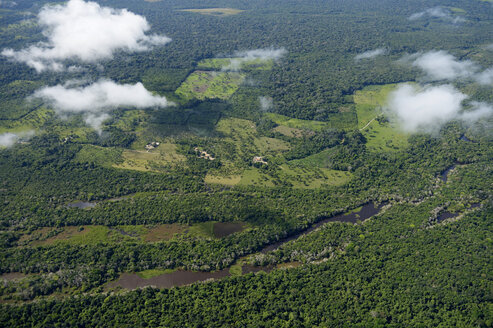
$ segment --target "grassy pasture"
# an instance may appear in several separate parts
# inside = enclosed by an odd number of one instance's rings
[[[270,113],[266,113],[266,116],[277,124],[281,126],[285,126],[285,127],[303,130],[320,131],[330,127],[329,123],[320,121],[309,120],[305,120],[293,118],[288,117],[280,114]]]
[[[216,131],[223,135],[216,144],[215,154],[216,152],[226,164],[240,163],[243,168],[245,163],[251,161],[254,156],[276,156],[290,148],[289,143],[279,139],[264,137],[258,135],[255,123],[249,120],[234,118],[222,118],[216,126]],[[230,176],[231,174],[227,174],[224,176]],[[238,179],[233,178],[234,182]],[[232,174],[237,175],[237,173]]]
[[[267,59],[267,60],[259,58],[248,60],[244,60],[240,58],[236,58],[210,58],[202,60],[196,65],[198,69],[212,70],[216,70],[218,71],[230,67],[234,66],[234,68],[250,71],[257,70],[271,70],[275,62],[271,59]]]
[[[239,73],[233,72],[221,72],[203,71],[197,70],[188,76],[187,78],[175,92],[180,97],[185,100],[196,99],[200,100],[211,99],[219,99],[226,100],[230,98],[232,94],[236,91],[244,80],[245,76]]]
[[[0,133],[11,132],[24,132],[32,130],[36,130],[42,128],[46,123],[52,119],[54,115],[55,115],[53,111],[44,108],[40,108],[36,110],[31,112],[19,119],[11,120],[0,120]]]
[[[335,186],[342,185],[351,179],[351,174],[348,172],[332,170],[324,168],[320,168],[314,169],[310,168],[290,166],[286,164],[280,166],[278,171],[274,175],[256,168],[252,168],[245,170],[239,185],[251,185],[268,187],[272,187],[284,185],[289,185],[294,188],[307,189],[316,189],[321,188],[325,185],[330,186]]]
[[[89,145],[83,145],[81,150],[77,154],[74,161],[81,163],[94,163],[98,165],[109,167],[116,163],[121,162],[121,158],[122,150],[114,148],[102,147],[97,146],[87,144]]]
[[[187,12],[198,13],[198,14],[216,16],[227,16],[236,15],[244,11],[244,10],[235,9],[231,8],[206,8],[202,9],[183,9],[179,11]]]
[[[61,228],[47,227],[22,234],[19,240],[19,246],[44,246],[56,244],[85,245],[92,245],[100,243],[116,243],[135,242],[148,243],[168,241],[176,237],[186,235],[197,238],[217,238],[215,230],[227,229],[229,226],[233,226],[233,232],[240,231],[248,227],[242,222],[230,223],[224,223],[213,221],[207,221],[190,225],[174,223],[175,224],[139,225],[124,225],[111,227],[100,225],[69,226]]]
[[[278,132],[286,136],[291,137],[301,138],[306,133],[304,130],[290,127],[281,125],[279,125],[273,129],[273,131]]]
[[[148,279],[164,274],[165,274],[171,273],[177,270],[175,269],[149,269],[147,270],[141,271],[136,273],[138,276],[144,279]],[[154,3],[157,0],[153,0]],[[145,0],[148,1],[150,0]]]
[[[148,226],[147,230],[143,236],[144,241],[149,242],[155,242],[165,240],[169,240],[173,238],[175,234],[179,234],[183,233],[187,230],[188,226],[180,224],[162,224],[149,227]]]
[[[150,151],[144,150],[144,145],[143,143],[139,149],[124,149],[121,154],[122,161],[114,163],[113,167],[125,169],[129,169],[139,171],[159,171],[159,167],[169,167],[185,161],[185,157],[177,152],[177,146],[172,143],[168,142],[166,143],[162,143],[156,148]]]
[[[353,97],[356,104],[356,108],[358,119],[358,127],[367,140],[367,146],[370,150],[377,151],[393,151],[403,149],[408,146],[407,139],[407,134],[401,132],[396,123],[388,122],[379,122],[378,117],[383,117],[383,108],[386,104],[389,93],[397,88],[397,84],[386,84],[388,85],[368,86],[362,90],[356,91]]]

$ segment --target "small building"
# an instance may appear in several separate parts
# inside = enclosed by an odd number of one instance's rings
[[[194,150],[198,155],[200,159],[201,158],[207,159],[212,161],[215,160],[215,157],[214,157],[210,154],[203,150],[201,150],[197,147],[195,147]]]
[[[254,164],[257,163],[265,164],[265,165],[269,164],[263,159],[264,158],[260,156],[256,156],[252,158],[254,159],[252,160]]]
[[[158,142],[150,142],[152,143],[148,143],[145,147],[146,150],[149,151],[159,146],[161,144]]]

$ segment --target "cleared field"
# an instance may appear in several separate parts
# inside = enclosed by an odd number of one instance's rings
[[[213,221],[198,223],[190,225],[176,223],[172,224],[144,225],[126,225],[110,227],[101,225],[70,226],[61,228],[55,228],[51,227],[43,228],[28,233],[22,234],[19,240],[19,246],[43,246],[56,244],[85,245],[92,245],[100,243],[114,243],[137,242],[150,243],[168,241],[178,236],[183,235],[199,238],[220,238],[245,229],[248,226],[242,222],[233,222],[225,223]]]
[[[400,131],[397,125],[385,119],[381,120],[384,116],[382,108],[385,106],[389,93],[397,87],[397,83],[378,86],[369,86],[356,92],[353,97],[356,104],[356,110],[358,118],[358,127],[367,140],[367,146],[370,150],[377,151],[393,151],[402,149],[408,146],[407,139],[408,135]]]
[[[236,91],[244,80],[245,76],[239,73],[233,72],[223,72],[203,71],[197,70],[187,77],[187,78],[175,92],[180,97],[186,100],[195,99],[203,100],[208,99],[219,99],[226,100],[230,98],[232,94]]]
[[[95,163],[95,164],[108,167],[113,165],[113,164],[121,162],[122,150],[114,148],[103,147],[92,145],[83,145],[81,150],[77,154],[74,161],[81,163]]]
[[[333,170],[322,168],[311,169],[303,167],[294,167],[284,164],[279,167],[280,169],[274,175],[269,172],[265,172],[260,169],[252,168],[245,170],[239,185],[251,185],[269,187],[287,185],[294,188],[307,189],[316,189],[321,188],[324,186],[334,186],[343,185],[351,179],[351,174],[348,172]]]
[[[143,126],[145,121],[150,117],[144,110],[125,110],[116,118],[116,122],[111,125],[124,131],[128,131],[139,132],[143,130]]]
[[[270,113],[266,113],[266,116],[277,124],[281,126],[285,126],[285,127],[304,130],[319,131],[330,127],[330,125],[326,122],[310,120],[304,120],[293,118],[288,117],[280,114]]]
[[[177,269],[148,269],[150,270],[146,270],[135,273],[140,277],[144,279],[149,279],[160,275],[174,272]],[[154,3],[157,0],[153,0]],[[147,1],[149,0],[145,0]]]
[[[162,224],[150,227],[149,227],[143,236],[143,240],[147,242],[155,242],[165,240],[169,240],[173,238],[175,234],[180,234],[185,232],[188,228],[188,226],[180,224]]]
[[[24,132],[32,130],[40,129],[49,121],[55,116],[54,112],[50,110],[44,108],[40,108],[29,113],[21,118],[13,120],[0,120],[0,133],[11,132],[13,133],[18,132]]]
[[[232,186],[236,185],[241,181],[242,177],[241,175],[229,175],[231,176],[225,175],[226,176],[216,175],[208,173],[205,178],[205,183],[212,184],[218,184],[223,185]]]
[[[278,132],[286,136],[291,137],[301,138],[306,132],[303,130],[286,126],[280,125],[272,129],[276,132]]]
[[[184,9],[179,11],[198,13],[203,15],[222,16],[226,16],[235,15],[240,13],[244,11],[244,10],[235,9],[231,8],[206,8],[202,9]]]
[[[331,128],[340,129],[354,129],[356,122],[356,117],[354,111],[345,111],[343,112],[335,113],[331,113],[330,118],[326,121],[305,120],[293,118],[288,117],[280,114],[272,113],[266,113],[266,116],[280,126],[297,129],[303,130],[307,130],[316,132],[321,131],[325,129]]]
[[[398,84],[388,84],[386,85],[369,86],[361,90],[356,91],[353,96],[354,101],[356,105],[358,120],[358,128],[361,129],[368,123],[382,113],[382,108],[386,103],[388,95],[391,91],[395,90]]]
[[[161,143],[158,147],[150,151],[143,150],[127,149],[123,150],[121,157],[123,161],[119,163],[115,163],[112,167],[142,171],[158,171],[177,164],[186,161],[186,157],[176,152],[178,151],[175,144],[171,143]],[[144,144],[142,144],[140,149],[144,149]]]
[[[301,159],[293,160],[289,162],[296,166],[313,167],[326,168],[330,167],[331,160],[332,156],[334,156],[337,151],[337,147],[332,148],[324,150],[320,152]]]
[[[254,122],[247,120],[235,118],[222,118],[216,126],[216,131],[224,135],[216,143],[215,153],[221,157],[221,161],[226,165],[225,171],[230,171],[230,166],[235,166],[244,167],[245,162],[252,161],[255,156],[265,157],[266,156],[276,156],[280,154],[284,151],[290,149],[290,144],[285,141],[278,139],[259,136]],[[211,175],[227,177],[240,174],[240,172],[223,172]],[[232,180],[236,181],[236,177]]]
[[[248,70],[271,70],[275,62],[271,59],[263,59],[259,58],[248,60],[241,58],[208,58],[200,61],[197,66],[199,69],[214,70],[219,70],[231,68],[237,69]]]
[[[38,243],[40,245],[50,245],[56,243],[61,243],[81,245],[96,244],[100,243],[129,241],[136,239],[121,233],[115,229],[111,229],[105,226],[94,226],[90,225],[86,226],[76,227],[72,226],[63,228],[61,232]]]
[[[34,91],[42,85],[42,83],[38,81],[21,80],[17,80],[0,87],[0,99],[2,100],[0,103],[0,119],[14,120],[19,119],[38,108],[42,103],[38,100],[33,99],[27,100],[26,98],[30,96]],[[8,29],[13,26],[19,25],[23,26],[24,22],[20,24],[13,24],[9,25]]]
[[[257,148],[258,148],[260,153],[277,152],[281,151],[288,150],[290,147],[288,143],[282,140],[268,137],[262,137],[254,139],[254,143]]]

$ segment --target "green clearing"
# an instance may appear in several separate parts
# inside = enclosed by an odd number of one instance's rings
[[[191,235],[198,237],[209,238],[215,238],[214,231],[214,225],[217,221],[208,221],[206,222],[198,223],[191,226],[190,227],[188,231]]]
[[[206,8],[202,9],[183,9],[178,11],[197,13],[204,15],[219,16],[227,16],[236,15],[244,11],[245,10],[241,10],[232,8]]]
[[[215,238],[214,231],[214,226],[218,221],[209,221],[190,225],[174,223],[175,224],[142,225],[123,225],[112,227],[97,225],[69,226],[61,228],[43,228],[27,233],[21,235],[20,239],[21,245],[40,246],[58,244],[81,245],[93,245],[101,243],[121,243],[130,242],[151,243],[168,241],[178,236],[187,235],[194,238]]]
[[[146,242],[155,242],[172,239],[176,234],[180,234],[185,232],[189,227],[185,225],[181,224],[173,223],[175,224],[161,224],[153,226],[147,227],[146,231],[143,235],[143,240]]]
[[[242,264],[240,263],[241,264],[236,264],[232,265],[229,269],[229,273],[233,276],[241,276],[242,274]]]
[[[304,120],[300,119],[292,118],[280,114],[272,113],[266,113],[266,116],[280,126],[297,129],[304,130],[308,130],[318,132],[323,130],[332,128],[337,129],[351,129],[355,128],[356,122],[356,117],[354,111],[346,111],[344,112],[332,113],[327,121]],[[280,132],[282,133],[282,129]]]
[[[151,269],[147,270],[141,271],[135,273],[140,277],[144,279],[148,279],[164,274],[168,274],[173,272],[177,270],[175,269]]]
[[[268,137],[260,137],[253,140],[255,145],[258,149],[260,153],[279,152],[284,151],[289,149],[290,147],[288,143],[282,140]]]
[[[317,189],[326,186],[336,186],[343,185],[351,179],[351,174],[348,172],[326,169],[327,168],[317,168],[315,169],[303,167],[296,167],[285,164],[280,166],[278,171],[274,174],[255,168],[246,169],[239,184],[240,185],[250,185],[270,187],[285,185],[289,185],[294,188],[307,189]]]
[[[129,131],[136,132],[140,132],[144,130],[144,126],[145,122],[148,118],[148,114],[143,110],[125,110],[117,117],[112,125],[113,126],[124,131],[131,132]]]
[[[367,147],[373,151],[391,151],[400,150],[406,148],[408,144],[407,139],[408,135],[400,131],[396,124],[385,120],[380,120],[383,115],[382,107],[385,106],[389,93],[397,88],[397,84],[388,84],[386,85],[378,85],[365,87],[363,90],[356,91],[353,97],[356,104],[356,109],[358,120],[358,127],[367,140]]]
[[[464,9],[456,7],[449,7],[450,10],[455,13],[461,14],[465,14],[467,12]],[[491,1],[493,0],[489,0]]]
[[[325,168],[330,167],[331,159],[331,157],[335,154],[334,149],[327,149],[320,152],[306,157],[301,159],[292,160],[290,163],[297,166],[314,167]]]
[[[117,229],[112,229],[106,226],[96,225],[88,225],[79,227],[71,226],[63,228],[63,231],[38,243],[41,245],[63,244],[78,245],[92,245],[102,243],[132,241],[138,240],[137,238],[122,234]]]
[[[408,135],[399,131],[396,127],[389,123],[380,123],[375,120],[363,131],[362,131],[367,140],[367,146],[370,150],[375,151],[395,151],[405,149],[408,145],[407,139]]]
[[[133,149],[127,149],[123,150],[121,154],[122,162],[114,162],[113,167],[117,168],[134,170],[139,171],[160,171],[161,169],[165,169],[183,162],[187,159],[182,155],[177,152],[177,146],[171,142],[162,143],[155,149],[148,151],[144,148],[146,143],[141,142],[141,144],[138,143],[140,150]],[[132,148],[136,147],[134,144]]]
[[[208,58],[200,61],[197,66],[198,69],[213,70],[219,70],[226,69],[230,67],[232,68],[245,70],[249,71],[258,70],[270,70],[273,68],[274,62],[272,59],[267,59],[267,60],[259,58],[249,60],[245,60],[241,58]]]
[[[303,130],[286,126],[282,125],[279,125],[273,129],[273,131],[278,132],[286,136],[291,137],[301,138],[306,132]]]
[[[212,184],[217,184],[229,186],[233,186],[238,184],[241,181],[242,177],[241,175],[216,175],[209,173],[208,173],[205,178],[205,183]]]
[[[36,110],[29,113],[23,117],[19,119],[13,120],[0,120],[0,133],[11,132],[24,132],[32,130],[39,129],[45,125],[49,121],[55,116],[54,112],[45,108],[41,108]]]
[[[122,150],[114,148],[103,147],[92,145],[86,144],[88,145],[83,145],[81,150],[77,154],[75,158],[75,162],[84,163],[94,163],[102,166],[109,167],[116,163],[121,162]]]
[[[187,78],[175,92],[180,97],[185,100],[198,99],[198,100],[213,99],[219,99],[226,100],[230,98],[232,94],[236,91],[244,80],[245,76],[239,73],[233,72],[221,72],[203,71],[197,70],[187,77]]]
[[[248,120],[235,118],[222,118],[216,126],[216,130],[226,136],[220,140],[224,141],[218,147],[218,153],[233,161],[244,159],[253,159],[254,156],[276,155],[290,148],[289,143],[279,139],[258,136],[256,126],[254,122]]]
[[[29,96],[38,88],[43,85],[39,81],[21,80],[17,80],[0,87],[0,99],[3,99],[0,103],[0,119],[7,120],[14,120],[22,118],[27,114],[37,109],[41,105],[41,101],[35,99],[27,100],[25,99]]]
[[[293,118],[288,117],[280,114],[272,113],[266,113],[266,116],[277,124],[281,126],[285,126],[291,128],[298,129],[315,131],[316,132],[321,131],[330,127],[330,124],[326,122],[310,120],[305,120]]]

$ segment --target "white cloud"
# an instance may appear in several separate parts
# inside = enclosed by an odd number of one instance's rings
[[[2,1],[0,0],[0,7],[3,7],[10,8],[14,7],[18,4],[14,1]]]
[[[239,51],[235,52],[231,61],[229,65],[223,67],[222,69],[225,71],[237,71],[241,69],[242,64],[249,61],[260,60],[264,61],[271,60],[278,60],[284,56],[288,51],[284,48],[280,48],[276,49],[272,48],[268,48],[264,49],[257,49],[245,51]]]
[[[32,97],[41,99],[52,106],[59,114],[76,113],[84,113],[86,122],[97,129],[105,119],[110,118],[106,113],[116,108],[121,107],[147,108],[152,107],[165,107],[174,104],[167,101],[166,97],[156,96],[149,92],[141,83],[120,85],[108,80],[101,80],[97,82],[86,86],[78,86],[76,81],[72,81],[68,84],[49,87],[45,87],[36,91]]]
[[[17,141],[19,137],[19,136],[13,133],[2,133],[4,134],[0,134],[0,146],[5,147],[9,147],[15,144]]]
[[[405,56],[399,61],[405,63],[410,63],[412,66],[420,68],[426,75],[426,80],[448,80],[450,81],[462,79],[470,79],[484,85],[489,85],[493,84],[493,68],[491,68],[481,71],[481,66],[470,60],[459,61],[457,58],[445,51],[441,50],[442,51],[431,51],[424,53],[418,53]]]
[[[477,82],[481,84],[488,85],[489,85],[493,84],[493,68],[489,68],[480,73],[475,76]]]
[[[146,19],[125,9],[119,10],[101,6],[94,2],[86,2],[82,0],[71,0],[64,5],[44,6],[38,16],[39,25],[43,28],[43,33],[48,40],[19,51],[8,49],[1,51],[3,55],[25,63],[39,72],[46,70],[52,70],[59,71],[64,69],[63,61],[69,59],[79,60],[85,62],[94,62],[98,60],[111,58],[114,53],[119,50],[128,51],[145,51],[156,45],[162,45],[170,41],[168,37],[157,35],[145,35],[150,28]]]
[[[485,103],[473,102],[468,110],[463,109],[463,101],[469,97],[452,86],[448,85],[421,87],[405,84],[398,88],[389,95],[388,104],[388,109],[391,117],[395,116],[405,131],[410,132],[437,132],[443,125],[452,120],[461,120],[468,123],[472,123],[493,114],[493,107]]]
[[[21,139],[29,139],[34,133],[34,131],[26,131],[28,132],[16,133],[12,133],[8,132],[6,133],[0,134],[0,147],[10,147],[14,145],[15,143]]]
[[[266,111],[270,110],[273,106],[273,99],[270,97],[264,96],[260,96],[262,97],[259,97],[260,108],[262,111]]]
[[[378,56],[383,55],[387,53],[387,49],[383,48],[377,48],[379,49],[371,50],[367,51],[362,53],[355,56],[355,60],[358,61],[362,59],[370,59]]]
[[[421,54],[417,54],[412,64],[414,66],[419,68],[425,72],[430,79],[441,80],[451,80],[461,78],[465,78],[473,76],[478,71],[478,66],[473,62],[468,60],[464,61],[459,61],[452,55],[443,50],[441,51],[432,51]]]
[[[85,123],[90,126],[99,133],[101,133],[101,125],[102,125],[104,121],[108,120],[111,116],[106,113],[96,114],[90,113],[86,113],[84,119]]]
[[[413,14],[409,17],[409,20],[417,20],[426,17],[440,18],[447,21],[454,23],[459,23],[467,21],[462,17],[460,16],[453,16],[449,10],[438,6],[436,7],[431,8],[424,10],[424,11]]]

